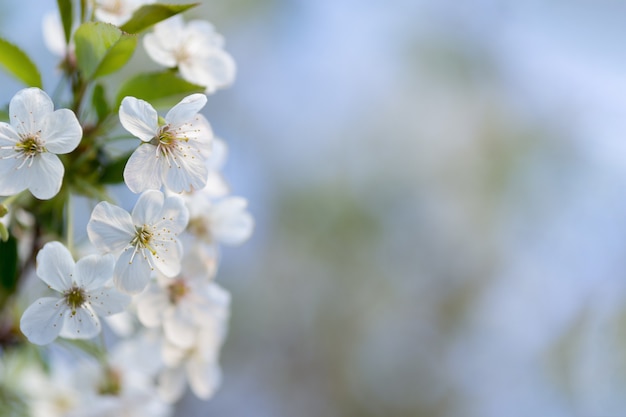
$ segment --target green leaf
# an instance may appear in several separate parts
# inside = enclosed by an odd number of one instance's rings
[[[127,162],[130,157],[132,152],[107,163],[106,162],[102,164],[103,167],[101,172],[100,179],[99,183],[104,184],[115,184],[120,183],[124,181],[123,176],[123,172]]]
[[[28,56],[21,49],[4,39],[0,38],[0,64],[12,75],[28,86],[38,87],[42,88],[41,76],[36,66]]]
[[[139,74],[129,79],[121,86],[116,99],[116,107],[118,107],[124,97],[131,96],[145,100],[156,106],[157,104],[167,105],[172,102],[176,103],[185,96],[194,93],[200,93],[204,91],[205,87],[190,83],[180,78],[172,71],[163,71],[165,72],[145,73]]]
[[[99,122],[105,119],[111,111],[108,103],[106,99],[104,88],[101,84],[97,84],[94,89],[92,96],[92,104],[96,111]]]
[[[17,287],[18,269],[17,239],[12,235],[5,241],[0,241],[0,295],[3,297],[13,293]]]
[[[192,3],[190,4],[175,5],[171,4],[152,4],[144,5],[134,12],[130,19],[120,27],[124,32],[136,34],[161,21],[199,5],[201,3]]]
[[[123,32],[115,26],[110,24],[98,22],[88,22],[80,25],[74,36],[76,48],[76,54],[78,67],[86,79],[94,79],[115,72],[124,66],[131,57],[134,52],[137,42],[137,37]]]
[[[61,18],[65,36],[66,44],[69,44],[71,36],[71,32],[73,20],[73,13],[72,0],[57,0],[57,2]]]
[[[0,223],[0,241],[5,242],[9,239],[9,233],[6,227],[3,223]]]

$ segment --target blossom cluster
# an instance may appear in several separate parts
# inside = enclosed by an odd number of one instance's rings
[[[44,18],[43,27],[47,47],[60,58],[61,83],[68,89],[51,97],[43,88],[37,66],[16,46],[0,37],[0,59],[27,87],[18,91],[9,102],[5,121],[0,121],[0,210],[0,373],[0,399],[22,416],[169,416],[188,386],[198,398],[210,399],[222,381],[218,357],[226,336],[230,311],[230,293],[215,281],[221,245],[238,245],[250,238],[254,223],[244,198],[233,195],[221,172],[227,153],[227,143],[214,135],[209,121],[202,113],[209,95],[230,85],[235,77],[235,61],[224,48],[224,40],[206,20],[185,21],[181,14],[198,4],[172,5],[145,0],[102,0],[90,2],[58,1],[59,9]],[[103,81],[126,65],[139,43],[159,69],[134,75],[119,84],[114,99],[110,96],[111,85]],[[92,206],[84,233],[75,230],[77,198]],[[114,197],[122,184],[136,197],[132,207]]]

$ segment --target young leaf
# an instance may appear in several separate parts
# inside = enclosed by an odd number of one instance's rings
[[[120,27],[124,32],[136,34],[161,21],[199,5],[201,3],[193,3],[191,4],[174,5],[170,4],[150,4],[141,6],[138,10],[135,11],[130,19]]]
[[[73,13],[72,0],[57,0],[57,2],[62,22],[65,36],[66,44],[69,44],[71,36],[71,32],[73,19]]]
[[[131,57],[135,49],[137,42],[136,36],[123,33],[120,29],[113,25],[99,22],[88,22],[81,25],[76,31],[74,38],[76,46],[76,54],[78,66],[86,79],[94,79],[115,72],[125,65]]]
[[[204,87],[190,83],[176,76],[174,72],[170,71],[164,71],[165,72],[145,73],[139,74],[127,80],[119,89],[116,100],[116,108],[119,106],[123,98],[127,96],[131,96],[148,101],[154,105],[157,102],[166,100],[176,102],[186,96],[193,93],[200,93],[204,91]]]
[[[20,49],[11,43],[1,38],[0,39],[0,65],[4,67],[9,73],[24,83],[29,86],[42,88],[41,76],[37,68],[30,58]]]

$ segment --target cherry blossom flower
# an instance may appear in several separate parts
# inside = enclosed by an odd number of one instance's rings
[[[163,359],[165,366],[158,375],[158,391],[163,401],[174,402],[181,398],[187,383],[195,395],[202,399],[207,400],[211,398],[221,383],[221,370],[218,363],[220,349],[226,336],[229,304],[226,304],[223,308],[222,314],[215,314],[200,329],[193,345],[188,348],[182,348],[170,342],[166,339],[162,351]]]
[[[166,115],[164,119],[159,117],[155,109],[148,102],[132,97],[125,97],[121,104],[119,115],[121,123],[125,129],[144,142],[133,152],[126,165],[124,172],[124,179],[129,189],[136,193],[151,189],[160,189],[162,185],[175,193],[203,188],[207,182],[208,170],[205,162],[209,155],[213,135],[208,121],[198,113],[206,103],[207,99],[203,94],[193,94],[185,98],[171,109]]]
[[[94,208],[87,226],[87,230],[90,241],[102,252],[119,255],[115,268],[114,282],[118,289],[133,294],[141,292],[150,280],[152,270],[156,270],[168,277],[174,277],[180,272],[182,248],[176,236],[185,229],[188,222],[188,212],[181,197],[175,195],[167,197],[160,191],[150,190],[141,194],[131,214],[119,207],[106,202],[101,202]]]
[[[194,193],[185,196],[190,215],[189,231],[209,243],[220,243],[228,245],[235,245],[243,243],[251,236],[254,226],[254,221],[247,209],[247,200],[241,197],[230,196],[214,202],[208,198],[203,198],[202,193]]]
[[[131,17],[133,13],[143,5],[147,4],[156,3],[152,0],[97,0],[95,3],[94,13],[96,18],[100,21],[113,24],[118,26],[128,21]]]
[[[54,110],[53,102],[47,94],[38,88],[28,88],[20,91],[10,100],[9,108],[10,124],[0,121],[0,195],[13,195],[27,189],[38,199],[50,199],[59,192],[64,172],[63,164],[56,155],[69,153],[77,147],[82,137],[82,129],[74,113],[68,109]]]
[[[140,322],[147,327],[162,327],[165,336],[169,342],[181,348],[191,348],[196,341],[198,329],[218,316],[226,318],[230,299],[229,294],[214,282],[210,281],[211,273],[199,257],[195,256],[193,251],[186,249],[183,261],[186,269],[174,279],[157,276],[157,282],[151,283],[148,287],[137,299],[137,312]]]
[[[113,256],[90,255],[82,258],[75,264],[69,251],[60,242],[51,242],[46,244],[37,256],[37,276],[53,290],[61,295],[37,299],[24,313],[20,323],[21,330],[32,343],[43,345],[50,343],[59,335],[66,338],[84,339],[93,337],[99,333],[101,328],[98,316],[107,316],[123,311],[130,301],[130,297],[106,285],[112,276],[115,261]]]
[[[185,195],[186,201],[193,199],[197,196],[202,199],[209,198],[217,198],[224,197],[230,193],[230,188],[221,172],[227,156],[228,149],[226,143],[218,137],[214,137],[212,143],[210,155],[206,162],[208,172],[208,176],[206,184],[204,188],[197,190]]]
[[[213,26],[208,21],[194,20],[185,24],[181,16],[177,15],[155,25],[153,32],[145,35],[144,40],[144,47],[149,56],[160,65],[171,68],[177,67],[182,77],[189,82],[205,87],[207,95],[216,91],[215,90],[229,86],[235,79],[236,68],[233,58],[223,50],[224,40],[222,36],[216,32]]]
[[[66,42],[64,31],[61,18],[58,12],[50,12],[43,16],[42,27],[43,37],[44,43],[50,52],[59,57],[63,58],[70,54],[74,53],[75,46],[72,42],[69,46]]]

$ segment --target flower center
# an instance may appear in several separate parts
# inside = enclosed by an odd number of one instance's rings
[[[36,136],[27,136],[23,137],[21,141],[15,144],[16,150],[23,155],[28,158],[36,155],[36,154],[44,152],[45,149],[41,143],[40,139]]]
[[[160,145],[167,146],[174,144],[177,138],[175,134],[175,133],[170,130],[170,125],[163,125],[159,130],[158,141]]]
[[[170,125],[166,123],[164,119],[160,118],[159,121],[160,127],[157,135],[153,138],[151,142],[156,148],[157,157],[162,156],[166,161],[169,167],[175,166],[180,169],[181,167],[177,160],[180,156],[180,150],[177,150],[179,141],[188,141],[188,138],[181,138],[177,136],[176,132],[172,129]]]
[[[87,299],[85,292],[83,288],[77,286],[73,286],[68,290],[64,293],[64,297],[65,301],[72,311],[72,315],[76,315],[76,310],[84,304]]]
[[[20,141],[11,146],[0,146],[0,149],[10,150],[8,149],[14,150],[14,153],[0,157],[0,159],[9,159],[7,158],[23,159],[22,163],[15,169],[20,169],[26,164],[31,167],[35,157],[41,153],[46,152],[46,149],[39,137],[39,133],[36,134],[24,135],[25,136],[20,135]]]
[[[178,64],[179,63],[183,63],[189,60],[191,55],[189,53],[186,49],[187,48],[180,48],[180,49],[174,52],[174,56]]]
[[[157,253],[150,245],[151,239],[152,241],[153,234],[150,227],[146,225],[142,226],[135,226],[136,232],[130,243],[133,247],[134,246],[139,249],[147,249],[151,251],[153,255]]]
[[[122,379],[120,373],[116,370],[110,367],[107,367],[104,372],[103,379],[98,387],[98,393],[101,395],[106,395],[117,396],[121,393],[122,385]]]
[[[190,291],[186,284],[184,280],[178,279],[168,286],[168,290],[169,300],[172,304],[176,304]]]

